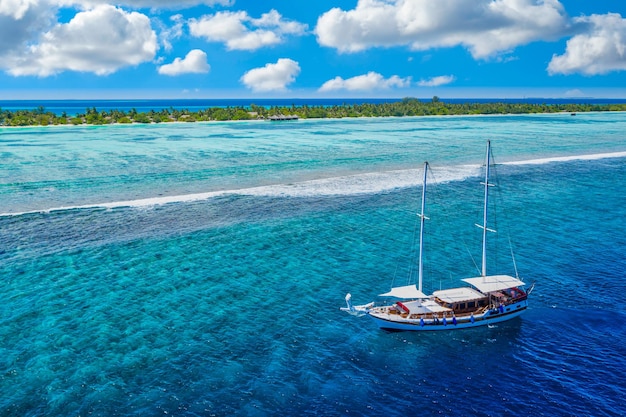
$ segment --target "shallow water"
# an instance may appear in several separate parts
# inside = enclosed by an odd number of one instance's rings
[[[626,113],[601,114],[298,121],[294,123],[219,123],[184,125],[0,129],[0,275],[5,286],[0,310],[0,414],[5,415],[300,415],[563,415],[622,416],[626,374],[624,269],[625,264]],[[414,277],[414,235],[419,200],[422,162],[428,159],[434,172],[429,194],[424,290],[460,284],[458,279],[475,274],[481,232],[472,225],[481,219],[480,167],[487,137],[493,140],[499,185],[498,235],[511,235],[520,277],[535,285],[528,311],[518,319],[497,326],[442,334],[385,333],[367,317],[355,318],[338,311],[348,291],[356,302],[369,302],[392,285]],[[509,245],[494,238],[489,272],[514,273],[505,258]]]

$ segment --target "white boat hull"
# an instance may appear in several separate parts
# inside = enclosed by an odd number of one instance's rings
[[[391,331],[431,331],[464,329],[489,325],[509,320],[521,315],[527,308],[527,298],[518,302],[505,306],[503,312],[497,309],[489,310],[482,314],[474,316],[451,317],[435,319],[411,318],[403,317],[398,314],[394,314],[378,311],[375,309],[368,311],[368,315],[376,322],[381,329]]]

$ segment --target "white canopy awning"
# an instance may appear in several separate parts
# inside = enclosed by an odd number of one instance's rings
[[[445,303],[454,303],[470,301],[480,299],[485,297],[484,294],[472,288],[468,287],[461,287],[449,289],[436,291],[432,294]]]
[[[416,285],[407,285],[409,286],[396,287],[392,288],[389,292],[383,294],[379,294],[379,296],[384,297],[393,297],[403,299],[421,299],[430,298],[425,294],[418,290]]]
[[[526,285],[525,283],[514,277],[507,275],[494,275],[490,276],[470,278],[463,279],[463,281],[468,283],[476,288],[483,293],[487,293]]]
[[[409,309],[411,314],[427,314],[436,313],[451,312],[451,309],[441,305],[434,301],[427,299],[423,300],[417,300],[405,302],[402,304]]]

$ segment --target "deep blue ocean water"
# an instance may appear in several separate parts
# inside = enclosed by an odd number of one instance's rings
[[[72,415],[121,416],[299,415],[594,416],[624,416],[626,389],[626,284],[626,113],[589,114],[314,120],[281,123],[239,122],[121,126],[0,128],[0,295],[0,416]],[[536,286],[529,300],[530,309],[519,318],[496,326],[445,333],[386,333],[367,317],[353,317],[338,310],[349,291],[356,303],[369,301],[411,275],[423,160],[429,161],[434,173],[429,191],[425,277],[426,292],[477,274],[472,258],[479,259],[482,188],[479,183],[486,139],[492,139],[498,183],[498,235],[510,235],[520,276]],[[493,256],[491,272],[511,273],[511,265]],[[508,252],[508,245],[493,244],[493,253]]]

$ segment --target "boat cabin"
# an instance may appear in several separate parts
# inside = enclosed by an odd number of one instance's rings
[[[487,296],[479,291],[469,287],[462,287],[458,288],[454,288],[432,292],[436,302],[452,310],[455,314],[459,314],[472,312],[479,308],[487,306],[489,304]]]

